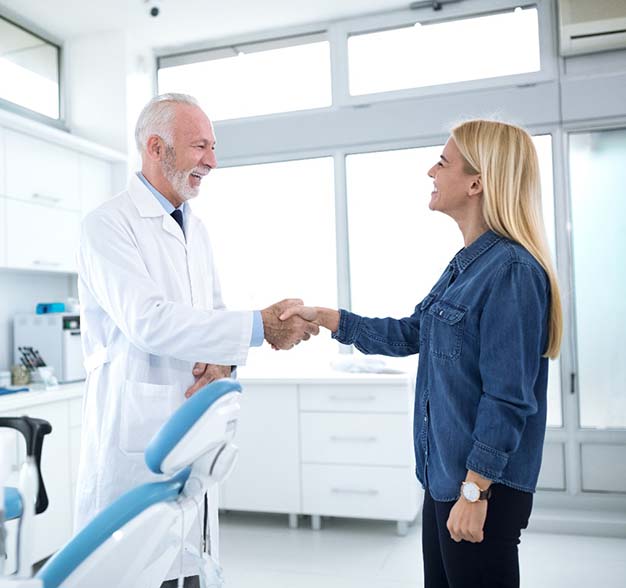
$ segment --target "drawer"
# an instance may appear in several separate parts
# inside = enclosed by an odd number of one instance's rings
[[[345,464],[362,464],[386,466],[412,466],[413,446],[411,434],[411,423],[408,415],[382,414],[300,413],[302,458],[302,462]]]
[[[303,512],[307,514],[410,521],[414,520],[417,514],[422,492],[412,468],[393,468],[358,466],[316,465],[302,465],[302,490]]]
[[[412,393],[407,380],[407,384],[399,384],[387,385],[383,384],[345,385],[340,384],[330,385],[303,385],[299,386],[300,398],[300,408],[304,411],[355,412],[390,413],[407,413],[412,412]]]

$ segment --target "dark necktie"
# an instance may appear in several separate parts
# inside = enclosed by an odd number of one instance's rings
[[[177,222],[184,234],[183,218],[183,214],[181,210],[177,209],[175,209],[171,214],[172,218]]]

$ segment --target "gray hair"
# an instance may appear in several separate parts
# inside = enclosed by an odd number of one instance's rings
[[[199,107],[198,101],[192,96],[179,93],[167,93],[153,97],[145,106],[138,117],[135,132],[135,139],[138,151],[141,153],[145,150],[148,138],[153,135],[157,135],[163,139],[168,146],[172,146],[173,142],[172,129],[172,123],[175,112],[175,108],[177,104],[187,104]]]

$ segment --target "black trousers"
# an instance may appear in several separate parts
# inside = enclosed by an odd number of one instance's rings
[[[422,515],[422,532],[425,588],[518,588],[520,583],[518,552],[521,530],[526,528],[532,508],[533,495],[498,484],[493,484],[484,529],[484,538],[481,543],[453,542],[446,525],[450,512],[455,503],[434,501],[426,489]]]

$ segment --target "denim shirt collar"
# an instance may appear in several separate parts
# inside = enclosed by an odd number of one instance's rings
[[[472,243],[469,246],[462,249],[456,254],[452,261],[460,273],[467,269],[472,263],[495,244],[503,238],[491,230],[488,230]]]

